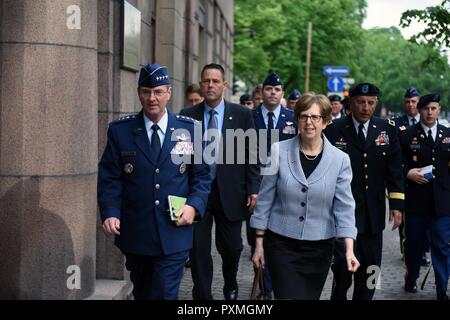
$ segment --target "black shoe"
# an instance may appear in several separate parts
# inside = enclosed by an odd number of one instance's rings
[[[404,290],[411,293],[416,293],[417,291],[417,286],[415,280],[414,282],[408,281],[410,280],[405,280]]]
[[[440,292],[442,293],[437,293],[437,300],[449,300],[449,298],[447,294],[445,293],[447,292]]]
[[[421,262],[421,266],[422,266],[426,267],[430,265],[431,263],[430,259],[424,255],[425,256],[422,256]]]
[[[223,291],[225,300],[237,300],[238,296],[238,289],[228,290],[223,289],[225,290]]]

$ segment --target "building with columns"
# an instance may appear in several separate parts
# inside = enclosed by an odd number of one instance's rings
[[[138,73],[124,58],[126,51],[135,64],[158,63],[169,67],[173,84],[173,93],[170,109],[177,113],[184,105],[184,91],[187,85],[198,81],[201,68],[209,62],[221,63],[225,68],[227,81],[232,82],[232,45],[234,1],[212,0],[1,0],[0,5],[0,290],[0,299],[49,299],[124,298],[130,290],[122,254],[114,247],[112,238],[105,237],[100,225],[96,201],[97,164],[105,145],[108,123],[122,116],[138,112],[141,108],[136,92]],[[139,37],[132,39],[124,31],[137,26],[140,30]],[[135,13],[129,22],[126,5]]]

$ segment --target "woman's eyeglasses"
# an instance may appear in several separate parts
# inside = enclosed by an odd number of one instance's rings
[[[300,115],[299,118],[301,122],[307,122],[308,118],[309,119],[313,122],[318,122],[325,117],[318,115]]]

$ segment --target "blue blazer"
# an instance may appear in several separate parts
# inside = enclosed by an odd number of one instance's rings
[[[120,219],[120,235],[115,238],[116,245],[125,253],[156,256],[169,254],[190,249],[193,241],[193,226],[177,227],[170,219],[168,209],[168,194],[187,198],[187,203],[195,208],[201,217],[204,213],[211,183],[209,172],[209,167],[203,164],[177,164],[172,161],[171,153],[178,141],[171,141],[171,134],[177,129],[186,129],[190,135],[187,140],[183,137],[183,141],[193,140],[194,134],[194,120],[187,117],[176,116],[168,111],[168,124],[158,161],[153,157],[148,136],[145,127],[142,110],[138,115],[128,117],[111,123],[108,130],[108,138],[107,145],[99,164],[98,181],[98,201],[102,222],[108,218],[113,217]]]
[[[294,120],[294,112],[291,110],[281,106],[280,115],[275,128],[279,130],[279,141],[283,141],[291,138],[297,135],[298,132],[297,127],[297,121]],[[256,129],[266,129],[266,127],[262,113],[260,105],[259,107],[252,109],[255,126]],[[258,138],[259,140],[259,133]]]
[[[255,210],[251,218],[251,224],[253,228],[264,230],[268,229],[281,235],[300,240],[320,240],[335,237],[356,239],[357,231],[355,224],[355,202],[353,198],[351,189],[352,171],[348,155],[334,147],[323,135],[324,148],[321,160],[316,168],[306,180],[301,165],[299,151],[299,138],[297,136],[291,139],[274,144],[274,154],[279,153],[276,173],[272,175],[265,175],[263,178]],[[277,158],[271,160],[276,162]]]

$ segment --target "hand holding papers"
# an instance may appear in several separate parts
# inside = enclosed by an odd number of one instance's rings
[[[420,172],[422,173],[424,178],[428,180],[434,179],[433,178],[433,173],[432,175],[433,166],[431,165],[430,165],[420,168]]]

